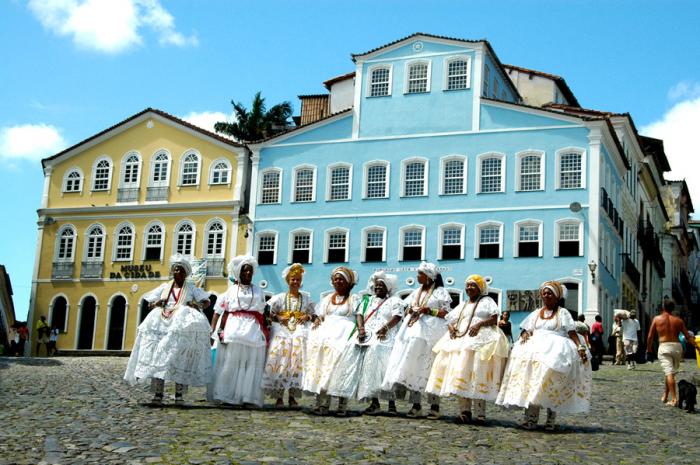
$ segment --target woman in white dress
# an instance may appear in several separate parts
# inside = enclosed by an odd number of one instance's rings
[[[183,404],[183,394],[186,386],[203,386],[211,381],[211,360],[209,338],[209,324],[207,318],[199,309],[209,307],[208,294],[185,279],[191,272],[191,266],[185,258],[179,254],[171,257],[170,262],[173,279],[146,294],[144,298],[149,304],[149,308],[158,310],[150,312],[138,327],[136,338],[127,366],[124,379],[131,384],[150,381],[154,395],[152,403],[158,405],[163,401],[164,381],[172,381],[176,382],[175,397],[175,405]]]
[[[471,275],[466,280],[465,286],[468,299],[447,315],[448,331],[438,342],[432,350],[436,355],[425,392],[445,397],[454,395],[459,397],[461,414],[457,417],[457,424],[472,423],[472,407],[476,415],[475,423],[483,423],[485,419],[485,400],[494,401],[498,394],[509,351],[509,345],[506,337],[497,325],[499,309],[495,302],[487,294],[488,287],[483,277],[479,275]]]
[[[418,268],[417,279],[421,286],[410,294],[404,301],[407,305],[408,318],[404,318],[395,340],[388,364],[388,368],[383,381],[382,388],[387,391],[391,390],[406,389],[410,391],[410,400],[413,404],[406,416],[413,418],[421,417],[421,394],[425,389],[434,358],[432,348],[447,330],[446,316],[450,311],[451,296],[443,287],[442,278],[437,271],[437,267],[432,263],[422,262]],[[440,417],[438,396],[428,393],[427,399],[431,406],[427,419],[436,419]]]
[[[312,413],[319,415],[328,415],[330,406],[330,398],[327,393],[333,371],[339,359],[349,342],[354,325],[353,311],[356,304],[356,298],[350,293],[357,279],[354,271],[342,266],[335,268],[331,274],[331,282],[334,288],[334,292],[323,298],[316,308],[315,319],[307,340],[307,346],[302,385],[304,391],[316,395],[316,405]],[[341,396],[338,403],[337,415],[344,417],[347,413],[347,398]]]
[[[513,347],[496,403],[505,406],[515,406],[525,408],[525,418],[522,426],[527,429],[536,429],[541,407],[547,408],[546,430],[555,430],[556,413],[588,413],[590,406],[591,378],[591,366],[587,361],[590,356],[585,346],[581,345],[575,330],[575,323],[569,312],[559,304],[565,296],[564,287],[557,281],[546,281],[539,289],[545,306],[532,312],[520,325],[522,332],[518,341]]]
[[[284,408],[283,395],[286,388],[288,391],[288,402],[290,409],[298,406],[296,398],[301,396],[301,385],[309,322],[314,314],[314,304],[309,293],[300,291],[304,269],[301,264],[295,263],[284,270],[282,274],[290,290],[275,295],[268,302],[272,318],[271,339],[262,380],[262,386],[266,393],[272,397],[276,398],[275,408]]]
[[[218,320],[222,319],[218,335],[220,343],[217,350],[213,389],[213,400],[229,404],[262,407],[264,398],[261,384],[269,335],[263,316],[265,305],[264,295],[261,289],[251,283],[258,262],[251,256],[238,256],[232,259],[228,267],[229,275],[234,277],[236,281],[217,301],[211,327],[213,333],[217,326]]]
[[[333,373],[328,391],[330,395],[341,397],[356,397],[360,402],[372,401],[364,412],[371,415],[378,414],[381,410],[379,396],[389,400],[388,414],[397,415],[394,391],[382,391],[382,384],[398,327],[397,326],[403,317],[405,304],[399,297],[394,295],[397,285],[397,276],[380,272],[373,273],[368,282],[368,293],[361,298],[355,308],[356,327],[351,339],[352,344],[347,347]]]

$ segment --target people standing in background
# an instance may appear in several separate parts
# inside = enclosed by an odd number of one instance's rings
[[[37,334],[36,355],[39,356],[40,348],[43,343],[47,356],[48,356],[48,348],[49,336],[50,328],[46,320],[46,317],[42,315],[37,323]]]
[[[640,324],[636,318],[636,311],[619,311],[622,327],[624,348],[627,361],[627,369],[636,369],[636,354],[638,347],[638,335],[641,330]]]
[[[24,356],[25,348],[26,343],[29,338],[29,330],[26,323],[21,323],[17,329],[18,334],[19,338],[17,345],[17,356]]]
[[[614,365],[624,365],[626,359],[624,347],[623,336],[623,330],[620,316],[615,314],[614,319],[614,323],[611,335],[614,339],[616,352]]]
[[[60,330],[56,325],[53,325],[50,330],[49,340],[47,350],[49,356],[55,355],[57,352],[57,341]]]
[[[591,326],[590,331],[590,335],[591,349],[593,357],[596,358],[598,365],[602,365],[603,354],[604,352],[603,336],[604,332],[602,324],[602,317],[599,315],[595,315],[595,322]]]
[[[510,343],[513,344],[512,329],[512,325],[510,321],[510,311],[505,311],[501,314],[501,318],[498,322],[498,326],[502,331]]]

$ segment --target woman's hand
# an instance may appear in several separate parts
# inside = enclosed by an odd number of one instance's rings
[[[382,340],[386,338],[387,334],[389,329],[387,325],[383,325],[376,333],[377,337]]]
[[[427,307],[423,307],[419,309],[420,314],[427,314],[431,313],[431,309]]]
[[[366,332],[364,327],[359,327],[358,330],[358,336],[357,334],[358,340],[359,342],[363,342],[366,337]]]
[[[449,325],[448,323],[448,330],[449,334],[452,339],[455,339],[457,335],[457,330],[454,325],[450,323]]]
[[[321,323],[321,318],[316,318],[313,323],[311,329],[314,330],[318,328]]]
[[[582,346],[579,346],[578,348],[578,352],[581,359],[582,363],[584,363],[587,361],[586,348]]]
[[[527,331],[523,331],[520,336],[520,339],[522,343],[527,342],[530,336],[530,333]]]
[[[469,336],[473,337],[477,335],[481,326],[481,324],[479,323],[477,323],[470,328],[468,333],[469,335]]]

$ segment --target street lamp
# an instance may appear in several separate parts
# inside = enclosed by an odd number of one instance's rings
[[[595,284],[595,273],[597,266],[596,262],[592,260],[591,260],[588,265],[591,275],[591,278],[592,284]]]

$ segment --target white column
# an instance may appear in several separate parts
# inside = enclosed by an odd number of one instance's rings
[[[588,175],[589,205],[587,219],[587,250],[588,262],[583,264],[585,278],[583,282],[586,292],[586,306],[585,313],[587,319],[593,319],[595,315],[600,315],[598,283],[598,275],[600,271],[599,250],[599,242],[600,192],[600,161],[601,155],[600,148],[602,136],[601,127],[589,127],[588,169],[584,176]],[[596,280],[593,284],[592,276],[588,266],[591,261],[597,265],[596,272]]]
[[[474,61],[472,69],[472,76],[471,85],[473,94],[472,105],[472,131],[480,131],[480,111],[483,76],[483,50],[477,49],[474,56]]]
[[[356,66],[354,89],[353,114],[352,135],[352,139],[358,139],[360,130],[360,113],[362,99],[363,83],[362,75],[363,71],[363,64],[359,61]],[[389,85],[393,85],[391,81]]]
[[[248,231],[248,234],[246,248],[247,253],[252,255],[253,249],[253,227],[256,216],[256,209],[258,201],[259,164],[260,162],[260,146],[255,146],[252,150],[251,163],[252,163],[250,187],[249,198],[250,198],[249,211],[249,218],[252,223],[245,225]]]

